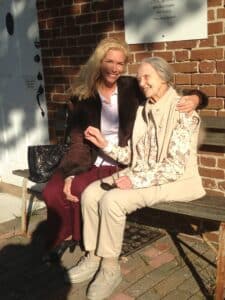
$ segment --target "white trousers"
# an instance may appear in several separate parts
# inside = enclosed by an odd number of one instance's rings
[[[81,203],[83,219],[83,230],[84,246],[87,251],[96,251],[96,254],[102,257],[116,257],[120,256],[126,219],[126,215],[134,211],[143,207],[150,206],[157,202],[165,200],[165,195],[158,193],[160,187],[153,187],[142,189],[137,189],[123,190],[116,188],[109,191],[103,190],[100,186],[100,181],[96,181],[88,186],[83,193]],[[112,177],[108,177],[103,181],[112,183]]]

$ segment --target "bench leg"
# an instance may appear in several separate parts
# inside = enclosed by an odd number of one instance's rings
[[[27,187],[28,179],[24,177],[23,179],[22,190],[22,197],[21,214],[21,228],[22,234],[26,234],[27,232]]]
[[[224,299],[225,279],[225,222],[221,222],[219,230],[219,246],[217,260],[217,267],[216,284],[215,299],[218,300],[222,300]]]

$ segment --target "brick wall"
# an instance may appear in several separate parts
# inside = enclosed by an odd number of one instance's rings
[[[58,105],[68,99],[68,89],[71,83],[75,78],[80,66],[84,63],[100,39],[107,36],[113,36],[124,39],[123,0],[117,0],[37,0],[38,16],[39,22],[46,95],[49,115],[49,127],[51,140],[55,138],[53,131],[54,123],[54,114]],[[139,63],[143,58],[152,55],[162,56],[175,67],[175,82],[178,87],[185,88],[197,88],[209,95],[209,106],[200,114],[225,117],[225,0],[208,0],[208,39],[130,45],[131,56],[127,71],[130,74],[135,74]],[[225,195],[225,157],[223,153],[217,152],[201,152],[199,156],[200,171],[203,178],[204,184],[209,193],[214,193]]]

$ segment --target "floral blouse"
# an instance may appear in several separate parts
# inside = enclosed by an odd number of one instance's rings
[[[130,179],[134,188],[144,188],[152,186],[165,184],[169,182],[176,181],[184,172],[187,161],[189,157],[190,151],[191,137],[197,126],[199,121],[196,117],[192,117],[185,113],[180,113],[180,118],[173,131],[170,139],[167,156],[163,161],[159,162],[157,160],[157,144],[155,127],[153,121],[149,120],[147,129],[143,136],[139,140],[136,146],[138,157],[135,165],[128,168],[126,174]],[[125,147],[120,147],[109,143],[103,150],[107,154],[114,159],[123,164],[128,165],[131,163],[131,148],[130,143]]]

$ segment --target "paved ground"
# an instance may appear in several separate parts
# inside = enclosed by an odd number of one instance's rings
[[[204,299],[214,299],[212,297],[215,281],[215,256],[211,249],[196,238],[189,239],[183,235],[179,237],[182,243],[178,252],[173,246],[170,239],[167,235],[130,256],[121,260],[121,265],[123,276],[122,282],[109,300],[157,300],[161,299],[166,300],[181,300],[189,299],[193,300]],[[81,250],[77,247],[74,253],[65,253],[62,263],[51,266],[47,266],[41,263],[41,258],[43,251],[43,233],[45,229],[46,210],[44,209],[33,214],[29,227],[30,237],[14,236],[10,237],[7,233],[15,231],[20,228],[20,219],[18,218],[12,221],[0,224],[0,299],[11,300],[86,300],[85,293],[89,283],[77,284],[73,285],[64,283],[64,276],[66,276],[66,269],[75,263],[81,255]]]
[[[198,225],[195,220],[188,219],[184,221],[184,217],[177,217],[163,213],[155,213],[151,210],[146,209],[140,213],[131,215],[130,220],[145,224],[154,228],[169,229],[174,233],[181,232],[178,236],[180,243],[176,242],[177,248],[173,246],[171,238],[167,235],[148,245],[131,255],[121,260],[121,267],[124,279],[115,292],[108,300],[182,300],[213,299],[212,295],[215,285],[215,255],[211,249],[196,236],[187,237],[186,233],[190,234],[192,230],[191,224]],[[82,252],[78,246],[73,253],[66,252],[61,263],[49,266],[45,265],[41,262],[43,251],[43,235],[45,230],[46,210],[42,209],[33,211],[29,221],[29,237],[15,235],[20,229],[20,220],[19,216],[7,222],[0,221],[0,299],[9,300],[86,300],[85,294],[89,283],[77,284],[73,285],[64,283],[64,278],[67,273],[67,268],[71,267],[79,258]],[[19,198],[21,191],[14,186],[0,185],[0,193],[6,193],[2,197],[1,201],[7,202],[9,199],[10,207],[18,207],[18,202],[12,203],[13,199],[9,194]],[[218,225],[204,223],[205,232],[214,232],[207,236],[212,240],[216,240]]]

